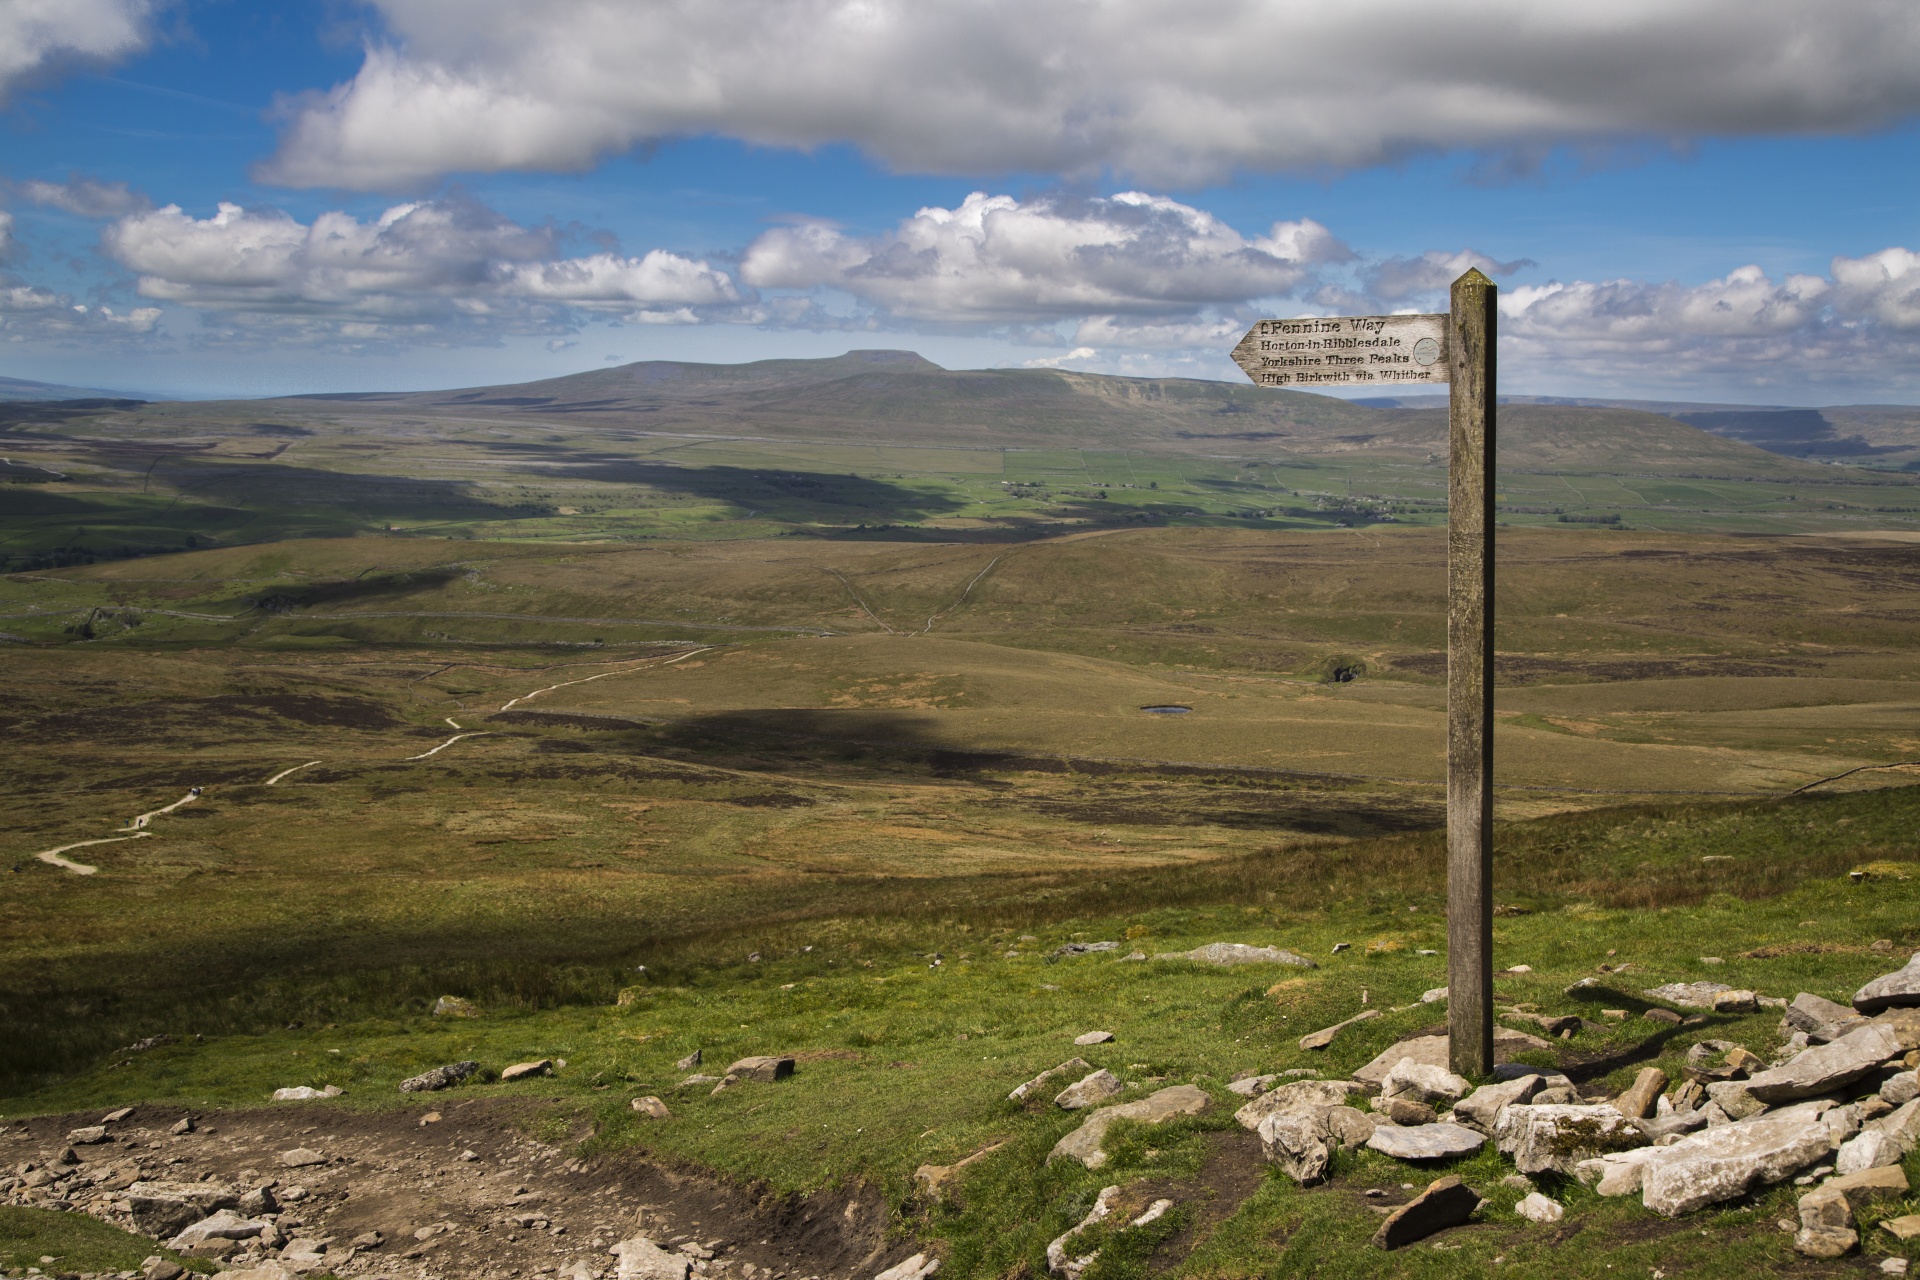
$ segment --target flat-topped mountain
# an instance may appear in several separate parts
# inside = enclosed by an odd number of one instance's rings
[[[357,393],[284,398],[276,406],[328,410],[358,418],[397,414],[468,420],[563,419],[569,432],[599,429],[792,440],[1003,447],[1113,448],[1244,456],[1352,454],[1435,462],[1446,444],[1444,409],[1383,407],[1307,393],[1196,379],[1125,377],[1057,370],[948,370],[910,351],[865,350],[825,359],[780,359],[734,365],[649,361],[518,384],[413,393]],[[1803,467],[1745,442],[1716,435],[1662,414],[1622,408],[1529,404],[1502,407],[1502,461],[1511,467],[1790,476]]]

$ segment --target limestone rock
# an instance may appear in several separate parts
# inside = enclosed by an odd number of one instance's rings
[[[876,1274],[873,1280],[927,1280],[939,1271],[942,1260],[930,1257],[924,1253],[916,1253],[901,1262]]]
[[[1482,1203],[1480,1196],[1457,1177],[1444,1177],[1433,1182],[1417,1197],[1388,1216],[1371,1240],[1376,1247],[1389,1250],[1412,1244],[1437,1232],[1466,1222]]]
[[[1501,1114],[1492,1134],[1499,1150],[1511,1157],[1520,1172],[1530,1174],[1551,1170],[1570,1174],[1579,1161],[1648,1144],[1638,1127],[1610,1105],[1531,1105],[1508,1106]]]
[[[1868,1025],[1828,1044],[1809,1048],[1782,1065],[1756,1074],[1747,1083],[1747,1092],[1760,1101],[1773,1103],[1824,1094],[1871,1074],[1899,1051],[1894,1035],[1882,1026]]]
[[[631,1108],[636,1112],[653,1119],[671,1119],[671,1112],[665,1103],[657,1096],[635,1097],[631,1102]]]
[[[1788,1024],[1796,1030],[1811,1033],[1828,1024],[1845,1020],[1855,1016],[1857,1011],[1849,1007],[1810,993],[1802,992],[1797,995],[1787,1009],[1784,1016]]]
[[[237,1208],[239,1196],[235,1190],[217,1183],[199,1182],[142,1181],[132,1184],[125,1193],[125,1201],[135,1228],[143,1234],[156,1238],[166,1238],[220,1209]]]
[[[549,1058],[509,1065],[499,1072],[499,1080],[504,1083],[550,1075],[553,1070],[553,1062]]]
[[[1875,1024],[1885,1026],[1895,1037],[1903,1051],[1910,1053],[1920,1049],[1920,1008],[1890,1008],[1875,1015],[1871,1021]],[[1920,1065],[1918,1061],[1911,1061],[1906,1064],[1911,1068]]]
[[[1269,1116],[1294,1111],[1325,1111],[1330,1108],[1345,1105],[1351,1095],[1359,1091],[1360,1086],[1348,1081],[1297,1080],[1264,1093],[1236,1111],[1235,1120],[1245,1128],[1257,1131],[1262,1121]]]
[[[1285,949],[1273,947],[1254,947],[1246,944],[1214,942],[1184,953],[1161,953],[1154,955],[1154,960],[1185,960],[1222,966],[1256,963],[1275,963],[1311,969],[1318,967],[1311,960]]]
[[[1095,1109],[1079,1128],[1061,1138],[1050,1152],[1047,1160],[1072,1157],[1090,1169],[1097,1169],[1106,1163],[1107,1157],[1101,1145],[1108,1128],[1117,1120],[1127,1119],[1146,1124],[1158,1124],[1177,1117],[1203,1114],[1211,1105],[1211,1100],[1204,1090],[1192,1085],[1179,1085],[1165,1088],[1136,1101]]]
[[[221,1280],[296,1280],[297,1273],[277,1260],[266,1260],[251,1268],[227,1270],[220,1272]]]
[[[1620,1113],[1630,1119],[1643,1119],[1653,1114],[1658,1100],[1668,1084],[1668,1075],[1658,1067],[1646,1067],[1638,1073],[1634,1082],[1613,1104]]]
[[[1046,1251],[1049,1272],[1065,1280],[1078,1280],[1079,1275],[1093,1264],[1098,1253],[1091,1253],[1076,1257],[1070,1253],[1070,1244],[1088,1229],[1110,1216],[1121,1189],[1117,1186],[1109,1186],[1100,1191],[1093,1206],[1084,1218],[1050,1243]]]
[[[1768,1109],[1768,1104],[1755,1097],[1746,1083],[1735,1081],[1717,1081],[1707,1084],[1706,1091],[1711,1100],[1730,1118],[1736,1121],[1760,1114]]]
[[[318,1151],[308,1148],[296,1148],[280,1153],[278,1158],[281,1165],[288,1168],[298,1168],[323,1165],[327,1162],[327,1157]]]
[[[1858,1244],[1858,1235],[1853,1226],[1851,1205],[1843,1194],[1822,1187],[1801,1197],[1798,1203],[1800,1226],[1794,1241],[1795,1250],[1806,1256],[1827,1259],[1838,1258],[1851,1251]]]
[[[1395,1097],[1376,1104],[1376,1111],[1382,1112],[1391,1124],[1407,1127],[1436,1123],[1438,1116],[1434,1109],[1426,1103],[1407,1097]]]
[[[1229,1091],[1241,1097],[1252,1098],[1266,1092],[1279,1077],[1276,1073],[1246,1077],[1230,1082],[1227,1086]]]
[[[1342,1149],[1349,1149],[1365,1145],[1379,1123],[1374,1117],[1355,1108],[1343,1105],[1330,1108],[1324,1116],[1329,1141]]]
[[[272,1223],[248,1218],[228,1209],[223,1209],[182,1229],[167,1243],[167,1247],[179,1251],[191,1250],[213,1239],[238,1240],[252,1239],[267,1233],[277,1239],[278,1233]]]
[[[618,1258],[617,1280],[687,1280],[693,1260],[684,1254],[664,1250],[645,1236],[637,1236],[613,1245],[609,1252]]]
[[[1313,1185],[1323,1178],[1332,1153],[1324,1112],[1301,1110],[1266,1116],[1257,1129],[1265,1158],[1303,1186]]]
[[[1302,1050],[1319,1050],[1327,1048],[1342,1030],[1358,1023],[1371,1020],[1381,1016],[1378,1009],[1368,1009],[1341,1022],[1314,1032],[1302,1037],[1298,1043]]]
[[[1451,1113],[1454,1120],[1491,1134],[1500,1114],[1509,1106],[1524,1103],[1531,1099],[1542,1086],[1544,1076],[1530,1073],[1506,1081],[1482,1086],[1454,1106]]]
[[[1904,1241],[1920,1239],[1920,1213],[1882,1220],[1880,1226],[1898,1239]]]
[[[1574,1176],[1582,1183],[1593,1187],[1596,1193],[1604,1197],[1614,1197],[1635,1194],[1641,1190],[1646,1160],[1659,1148],[1643,1147],[1634,1150],[1610,1153],[1604,1156],[1580,1161],[1574,1167]]]
[[[1734,990],[1728,984],[1702,981],[1691,983],[1671,983],[1642,991],[1647,998],[1685,1007],[1707,1011],[1713,1010],[1715,998],[1724,992]]]
[[[1822,1189],[1835,1191],[1846,1196],[1850,1204],[1855,1208],[1883,1199],[1904,1197],[1910,1189],[1909,1180],[1900,1166],[1887,1166],[1834,1176],[1822,1184]]]
[[[1895,1107],[1902,1106],[1920,1096],[1920,1072],[1909,1070],[1895,1074],[1883,1082],[1877,1094],[1882,1100]]]
[[[273,1101],[303,1101],[323,1099],[341,1096],[345,1091],[338,1086],[328,1085],[323,1090],[304,1085],[276,1089],[271,1096]]]
[[[1124,1086],[1110,1071],[1103,1069],[1091,1073],[1061,1091],[1054,1099],[1056,1105],[1067,1110],[1082,1110],[1100,1103],[1122,1092]]]
[[[1380,1084],[1388,1072],[1404,1058],[1411,1058],[1417,1062],[1446,1069],[1450,1067],[1448,1037],[1444,1035],[1411,1037],[1394,1044],[1352,1074],[1353,1079],[1366,1084]],[[1542,1038],[1504,1027],[1495,1027],[1494,1042],[1496,1058],[1530,1050],[1550,1050],[1555,1046]]]
[[[460,997],[448,995],[439,998],[432,1011],[432,1016],[475,1017],[479,1015],[479,1008],[471,1001]]]
[[[1827,1129],[1819,1117],[1825,1106],[1817,1103],[1789,1108],[1740,1123],[1713,1127],[1652,1152],[1646,1162],[1643,1177],[1643,1204],[1669,1218],[1743,1195],[1752,1189],[1783,1181],[1832,1153]]]
[[[1420,1002],[1426,1004],[1441,1002],[1448,999],[1449,987],[1439,987],[1424,991],[1420,997]]]
[[[696,1048],[692,1053],[678,1060],[674,1066],[677,1071],[685,1073],[691,1072],[702,1063],[703,1053],[702,1049]]]
[[[398,1087],[401,1092],[417,1092],[436,1091],[460,1084],[475,1074],[479,1068],[478,1062],[469,1060],[445,1065],[431,1069],[401,1082]]]
[[[786,1079],[794,1073],[795,1061],[791,1056],[763,1056],[744,1057],[727,1067],[726,1075],[743,1080],[770,1083]]]
[[[1074,957],[1090,954],[1107,952],[1118,950],[1120,943],[1109,940],[1089,943],[1081,942],[1070,942],[1055,949],[1054,954],[1063,957]]]
[[[1565,1215],[1564,1206],[1536,1191],[1522,1198],[1515,1206],[1516,1214],[1531,1221],[1544,1225],[1549,1225],[1560,1221]]]
[[[1920,1143],[1920,1101],[1912,1101],[1865,1126],[1859,1134],[1841,1146],[1836,1159],[1836,1172],[1846,1174],[1897,1164]]]
[[[1009,1093],[1008,1100],[1015,1102],[1022,1102],[1040,1092],[1043,1086],[1056,1079],[1077,1073],[1083,1074],[1094,1069],[1081,1058],[1075,1057],[1041,1073],[1032,1079],[1017,1087]]]
[[[1101,1029],[1084,1033],[1076,1037],[1073,1042],[1077,1046],[1088,1046],[1112,1042],[1115,1038],[1113,1033]]]
[[[1366,1144],[1369,1148],[1398,1159],[1407,1160],[1445,1159],[1470,1154],[1480,1149],[1487,1140],[1486,1135],[1457,1124],[1440,1122],[1411,1127],[1382,1124],[1377,1126]]]
[[[1443,1068],[1404,1058],[1391,1068],[1381,1082],[1382,1099],[1407,1098],[1428,1103],[1457,1100],[1464,1097],[1473,1087],[1467,1080]]]
[[[1904,968],[1876,979],[1862,987],[1854,996],[1852,1002],[1855,1009],[1864,1014],[1872,1014],[1888,1008],[1920,1006],[1920,952],[1916,952]]]

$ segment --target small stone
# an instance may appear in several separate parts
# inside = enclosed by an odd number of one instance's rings
[[[1646,1067],[1638,1073],[1634,1082],[1613,1104],[1620,1113],[1630,1119],[1643,1119],[1653,1113],[1658,1100],[1666,1088],[1669,1081],[1667,1074],[1658,1067]]]
[[[1604,1009],[1600,1011],[1604,1018],[1614,1021],[1623,1021],[1627,1019],[1628,1015],[1628,1010],[1622,1009]]]
[[[1648,998],[1693,1009],[1712,1010],[1716,996],[1733,989],[1724,983],[1702,981],[1693,983],[1671,983],[1645,990],[1641,993]]]
[[[923,1253],[916,1253],[898,1264],[878,1273],[873,1280],[928,1280],[941,1269],[941,1259],[929,1257]]]
[[[499,1078],[502,1082],[511,1082],[543,1076],[550,1075],[553,1069],[552,1059],[541,1059],[512,1065],[501,1070]]]
[[[94,1145],[110,1141],[107,1129],[104,1125],[98,1125],[79,1128],[69,1131],[65,1140],[72,1145]]]
[[[1300,1039],[1299,1046],[1302,1050],[1319,1050],[1327,1048],[1341,1031],[1352,1025],[1378,1018],[1382,1015],[1378,1009],[1367,1009],[1337,1024],[1308,1034]]]
[[[1904,968],[1876,979],[1862,987],[1853,997],[1852,1004],[1861,1014],[1872,1014],[1888,1008],[1920,1006],[1920,952],[1916,952]]]
[[[1732,1120],[1739,1121],[1760,1114],[1768,1109],[1768,1104],[1755,1098],[1746,1084],[1736,1081],[1715,1081],[1706,1086],[1709,1097]]]
[[[1814,1032],[1824,1025],[1844,1020],[1856,1016],[1856,1011],[1850,1007],[1807,992],[1800,992],[1785,1011],[1785,1020],[1794,1029],[1805,1032]]]
[[[193,1133],[195,1129],[195,1121],[190,1115],[179,1120],[169,1129],[169,1133],[174,1136],[180,1136]]]
[[[1725,962],[1723,958],[1715,956],[1701,956],[1700,963],[1707,965],[1714,966],[1723,965]]]
[[[1404,1097],[1396,1097],[1385,1101],[1384,1113],[1394,1125],[1410,1127],[1435,1123],[1438,1117],[1433,1108],[1425,1103]]]
[[[1643,1019],[1667,1025],[1679,1025],[1683,1017],[1671,1010],[1658,1007],[1646,1009],[1641,1015]]]
[[[426,1127],[433,1124],[439,1123],[443,1118],[440,1112],[436,1111],[429,1111],[421,1116],[418,1122],[419,1127]]]
[[[1535,1190],[1523,1197],[1515,1206],[1516,1214],[1531,1221],[1544,1225],[1559,1222],[1565,1215],[1565,1207]]]
[[[1061,1091],[1054,1099],[1055,1104],[1065,1110],[1082,1110],[1099,1104],[1123,1091],[1122,1083],[1109,1071],[1102,1069],[1093,1072]]]
[[[478,1007],[471,1001],[460,997],[448,995],[439,997],[431,1013],[436,1017],[476,1017],[479,1013]]]
[[[327,1157],[320,1152],[307,1148],[296,1148],[280,1153],[279,1162],[283,1167],[297,1168],[323,1165],[327,1163]]]
[[[677,1061],[674,1068],[681,1073],[690,1072],[702,1063],[702,1049],[696,1048],[693,1052]]]
[[[1398,1159],[1407,1160],[1445,1159],[1471,1154],[1486,1144],[1486,1136],[1474,1130],[1447,1121],[1404,1128],[1387,1124],[1378,1125],[1366,1144],[1369,1148]]]
[[[1332,1151],[1323,1114],[1307,1111],[1291,1111],[1268,1116],[1261,1122],[1257,1131],[1265,1158],[1303,1186],[1313,1185],[1323,1179]]]
[[[1420,1002],[1426,1004],[1441,1002],[1448,999],[1448,987],[1438,987],[1424,991],[1420,997]]]
[[[1094,1068],[1081,1058],[1075,1057],[1043,1072],[1012,1090],[1007,1097],[1010,1101],[1023,1102],[1029,1097],[1039,1093],[1045,1085],[1054,1080],[1069,1075],[1089,1072]]]
[[[1882,1082],[1877,1096],[1892,1107],[1902,1106],[1920,1096],[1920,1072],[1909,1070],[1897,1073]]]
[[[479,1159],[478,1154],[470,1149],[462,1151],[458,1156],[457,1159],[463,1162],[473,1162]]]
[[[754,1056],[741,1059],[728,1066],[726,1074],[730,1077],[766,1083],[778,1082],[791,1076],[795,1068],[795,1059],[790,1056]]]
[[[1907,1241],[1920,1239],[1920,1212],[1883,1220],[1880,1224],[1881,1228],[1903,1241]]]
[[[1341,1105],[1328,1109],[1325,1114],[1325,1123],[1329,1140],[1342,1149],[1350,1149],[1366,1145],[1379,1123],[1375,1117],[1350,1106]]]
[[[1389,1250],[1417,1242],[1445,1229],[1465,1223],[1482,1203],[1480,1196],[1457,1177],[1446,1177],[1435,1181],[1416,1198],[1393,1212],[1382,1224],[1371,1240],[1376,1247]]]
[[[1909,1260],[1903,1257],[1890,1256],[1882,1259],[1879,1264],[1879,1270],[1884,1274],[1896,1276],[1903,1276],[1909,1273]]]
[[[403,1092],[416,1092],[437,1091],[457,1085],[474,1075],[479,1069],[478,1062],[469,1060],[440,1066],[400,1082],[398,1089]]]
[[[633,1098],[630,1104],[632,1110],[649,1118],[662,1120],[671,1118],[671,1112],[665,1103],[656,1095]]]
[[[1858,1235],[1853,1226],[1852,1207],[1844,1195],[1823,1187],[1801,1197],[1798,1202],[1799,1226],[1794,1243],[1795,1250],[1806,1256],[1827,1259],[1838,1258],[1851,1251],[1858,1244]]]
[[[1073,1043],[1077,1046],[1088,1046],[1112,1042],[1115,1038],[1113,1033],[1106,1031],[1090,1031],[1075,1037]]]
[[[1276,1074],[1265,1074],[1245,1077],[1231,1082],[1227,1085],[1228,1090],[1242,1097],[1251,1098],[1266,1092],[1273,1082],[1281,1078]]]
[[[140,1269],[143,1280],[176,1280],[185,1274],[185,1268],[173,1261],[157,1256],[147,1258]]]
[[[1054,954],[1065,957],[1073,957],[1116,950],[1121,946],[1117,941],[1101,941],[1092,943],[1070,942],[1055,949]],[[942,959],[937,955],[934,959]]]
[[[618,1258],[617,1280],[687,1280],[693,1261],[685,1255],[664,1250],[645,1236],[637,1236],[612,1246],[608,1251]]]
[[[1482,1086],[1454,1106],[1451,1113],[1454,1120],[1491,1134],[1501,1112],[1509,1106],[1529,1101],[1541,1088],[1545,1077],[1541,1074],[1528,1073],[1507,1081]]]

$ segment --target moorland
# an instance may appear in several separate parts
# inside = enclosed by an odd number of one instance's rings
[[[935,1248],[953,1278],[1045,1273],[1044,1247],[1114,1182],[1177,1201],[1163,1225],[1114,1242],[1090,1275],[1380,1275],[1367,1190],[1402,1199],[1403,1166],[1369,1151],[1341,1153],[1330,1185],[1307,1192],[1265,1169],[1224,1105],[1228,1080],[1248,1070],[1346,1072],[1439,1017],[1419,996],[1442,982],[1443,414],[1216,385],[1023,372],[956,375],[895,352],[835,361],[632,367],[508,389],[200,404],[95,400],[1,405],[0,623],[9,678],[0,1112],[24,1118],[183,1107],[242,1134],[277,1087],[343,1088],[336,1101],[299,1104],[327,1134],[425,1110],[393,1085],[444,1061],[566,1060],[554,1075],[433,1097],[467,1131],[533,1134],[571,1161],[639,1161],[772,1198],[865,1197],[879,1243]],[[1499,600],[1497,948],[1502,1006],[1590,1017],[1548,1060],[1597,1092],[1716,1038],[1771,1053],[1778,1013],[1715,1015],[1678,1033],[1598,1018],[1599,1004],[1639,1014],[1660,982],[1701,980],[1840,999],[1915,946],[1917,476],[1772,452],[1645,409],[1524,404],[1503,408]],[[1478,1225],[1391,1264],[1407,1274],[1838,1274],[1791,1251],[1791,1187],[1671,1223],[1568,1182],[1555,1232],[1515,1218],[1490,1151],[1452,1166],[1494,1199]],[[1077,1053],[1136,1087],[1195,1082],[1222,1100],[1212,1113],[1117,1139],[1100,1173],[1043,1161],[1074,1116],[1009,1104],[1011,1086]],[[79,1216],[0,1207],[0,1260],[141,1258],[153,1243],[77,1236]],[[1117,957],[1230,941],[1292,948],[1319,967],[1269,974]],[[800,1071],[764,1090],[675,1090],[694,1049],[709,1061],[791,1052]],[[1297,1039],[1366,1008],[1382,1013],[1317,1053]],[[984,1152],[938,1199],[913,1174]],[[635,1095],[664,1097],[668,1121],[632,1112]],[[475,1017],[434,1016],[449,995]]]

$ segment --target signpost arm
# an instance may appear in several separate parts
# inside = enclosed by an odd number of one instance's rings
[[[1485,1077],[1493,1067],[1492,972],[1492,777],[1494,521],[1495,507],[1496,285],[1477,269],[1471,269],[1452,284],[1448,356],[1450,363],[1448,553],[1448,714],[1447,789],[1449,1052],[1451,1070],[1470,1077]]]

